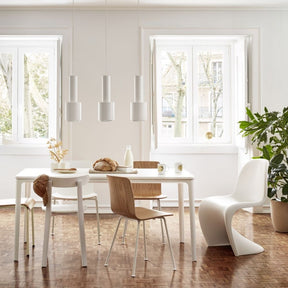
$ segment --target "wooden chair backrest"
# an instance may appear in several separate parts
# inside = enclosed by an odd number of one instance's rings
[[[161,184],[144,184],[132,183],[133,192],[135,197],[148,196],[158,196],[162,194],[161,188]],[[158,161],[135,161],[133,162],[133,166],[134,168],[145,169],[152,168],[157,169],[157,167],[159,163]]]
[[[110,193],[110,197],[111,209],[114,213],[130,218],[135,219],[137,219],[135,212],[135,209],[133,193],[130,180],[128,178],[115,176],[111,176],[107,175]]]

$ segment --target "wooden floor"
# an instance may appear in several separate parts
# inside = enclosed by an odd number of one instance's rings
[[[132,266],[135,238],[135,223],[131,222],[128,227],[128,237],[126,245],[121,245],[120,234],[110,257],[109,267],[103,267],[117,221],[117,217],[110,215],[102,215],[101,219],[102,239],[102,245],[98,247],[97,242],[96,216],[92,215],[86,215],[85,220],[88,268],[81,268],[80,248],[77,221],[76,216],[56,216],[56,235],[49,240],[48,268],[42,269],[41,266],[44,214],[39,208],[35,210],[36,231],[36,245],[29,257],[24,256],[23,231],[23,221],[21,221],[20,248],[19,263],[14,263],[13,259],[14,247],[14,209],[7,208],[0,210],[0,256],[0,287],[128,287],[243,287],[247,288],[260,287],[288,287],[288,234],[274,233],[269,214],[252,214],[242,211],[238,212],[234,217],[233,224],[238,231],[261,245],[265,248],[265,252],[257,255],[235,257],[230,247],[218,247],[208,248],[202,234],[197,217],[197,246],[198,262],[191,263],[188,222],[189,216],[185,210],[186,231],[185,231],[185,244],[179,244],[178,221],[177,209],[171,209],[175,214],[167,219],[177,267],[177,271],[173,272],[169,252],[167,245],[161,245],[161,235],[159,221],[153,221],[147,225],[148,262],[144,262],[142,234],[140,236],[139,249],[136,272],[136,278],[130,278]],[[23,220],[23,210],[21,216]]]

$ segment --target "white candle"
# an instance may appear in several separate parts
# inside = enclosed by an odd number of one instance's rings
[[[143,102],[143,77],[141,75],[137,75],[135,76],[134,85],[134,101],[137,102]]]
[[[111,88],[110,90],[111,84],[111,79],[110,75],[104,75],[102,79],[102,88],[103,98],[103,102],[107,102],[106,103],[111,101]]]
[[[70,102],[77,102],[78,100],[78,77],[74,75],[71,75],[70,78]]]

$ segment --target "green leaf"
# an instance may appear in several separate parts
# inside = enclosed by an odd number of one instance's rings
[[[269,160],[270,160],[270,154],[266,146],[264,146],[262,150],[263,152],[263,158]]]
[[[282,189],[282,194],[284,195],[288,195],[288,184],[285,184]]]
[[[281,202],[288,202],[288,199],[285,197],[281,197]]]
[[[274,197],[276,193],[275,189],[271,188],[268,188],[267,194],[269,198],[270,198]]]
[[[250,108],[246,108],[246,113],[251,120],[254,120],[255,118],[252,112],[250,112],[252,111],[248,109]]]
[[[270,166],[275,167],[276,167],[283,161],[284,157],[284,155],[282,154],[278,154],[276,155],[272,158],[270,162]]]

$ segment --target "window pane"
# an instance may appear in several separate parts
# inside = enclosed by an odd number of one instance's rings
[[[32,53],[25,53],[24,56],[24,134],[24,138],[48,138],[49,118],[48,120],[49,110],[49,53],[45,52],[39,52],[35,53],[31,52]]]
[[[0,53],[0,134],[10,137],[12,137],[12,54],[6,53]]]
[[[160,134],[163,137],[182,138],[187,136],[187,106],[186,89],[187,67],[187,52],[176,50],[172,51],[162,50],[160,54],[161,88],[161,101],[162,113],[160,123],[162,123],[160,130]]]
[[[198,81],[197,85],[198,99],[198,123],[197,136],[198,142],[206,142],[211,139],[215,141],[220,141],[224,134],[223,117],[223,75],[222,70],[224,58],[224,52],[220,50],[208,49],[203,50],[198,50],[197,57]]]

